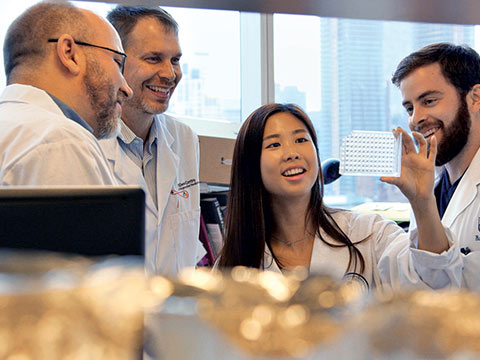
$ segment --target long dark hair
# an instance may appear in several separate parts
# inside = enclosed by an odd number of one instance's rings
[[[269,201],[269,196],[261,179],[260,160],[265,125],[270,116],[282,112],[288,112],[300,120],[307,128],[317,152],[317,160],[320,165],[316,134],[312,122],[304,111],[294,104],[268,104],[262,106],[253,112],[242,125],[235,144],[228,201],[224,227],[224,245],[219,262],[219,267],[230,267],[240,265],[257,268],[264,268],[265,243],[275,259],[270,243],[272,228],[272,213]],[[323,242],[332,247],[348,247],[350,257],[347,271],[351,268],[354,272],[359,264],[360,273],[364,272],[365,262],[361,253],[347,236],[340,228],[331,215],[335,210],[327,207],[323,202],[323,176],[320,166],[318,177],[312,188],[310,201],[307,212],[306,225],[310,220],[317,235]],[[324,230],[336,243],[329,242],[320,234],[320,229]]]

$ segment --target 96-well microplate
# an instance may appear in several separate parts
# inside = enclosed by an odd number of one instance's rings
[[[372,176],[400,176],[401,168],[401,134],[395,135],[391,132],[353,130],[349,136],[343,137],[340,153],[340,167],[339,172],[343,175]]]

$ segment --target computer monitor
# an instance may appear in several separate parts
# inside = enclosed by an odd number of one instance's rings
[[[14,187],[0,187],[0,248],[42,250],[91,256],[118,255],[144,255],[145,219],[145,194],[139,186],[95,186],[93,187],[46,187],[36,188]]]

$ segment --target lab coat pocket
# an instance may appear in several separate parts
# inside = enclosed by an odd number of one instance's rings
[[[201,249],[199,239],[200,207],[173,214],[168,217],[168,228],[170,233],[168,237],[174,241],[176,253],[177,267],[177,272],[186,267],[194,267],[197,262],[197,254]]]

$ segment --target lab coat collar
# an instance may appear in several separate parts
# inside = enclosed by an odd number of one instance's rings
[[[145,188],[146,188],[146,184],[140,172],[134,172],[129,170],[134,166],[138,167],[123,151],[118,140],[108,139],[110,140],[102,140],[103,147],[106,148],[107,145],[112,148],[105,151],[107,160],[113,164],[113,168],[114,172],[122,183],[128,185],[134,184],[138,184]]]
[[[480,183],[480,148],[477,152],[459,183],[442,219],[442,223],[446,226],[450,227],[457,217],[462,214],[464,210],[468,207],[478,194],[478,187]]]
[[[47,92],[47,93],[54,101],[57,105],[62,111],[66,117],[82,126],[84,128],[91,133],[94,134],[94,130],[93,129],[76,111],[59,99],[53,95]]]
[[[22,102],[34,104],[43,108],[58,115],[64,116],[63,112],[50,96],[49,96],[47,92],[39,88],[33,86],[20,84],[11,84],[6,87],[3,91],[0,97],[0,102]]]

